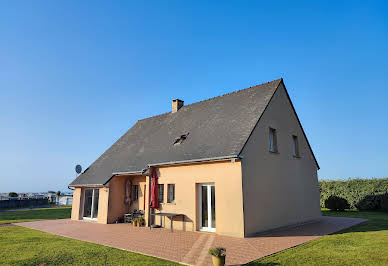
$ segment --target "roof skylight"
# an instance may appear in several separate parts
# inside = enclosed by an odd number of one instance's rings
[[[178,145],[184,142],[187,138],[189,134],[189,133],[185,134],[184,134],[180,136],[180,137],[176,139],[173,145]]]

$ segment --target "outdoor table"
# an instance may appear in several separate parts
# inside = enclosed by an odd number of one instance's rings
[[[184,222],[184,218],[185,216],[184,214],[168,213],[150,213],[151,218],[153,216],[160,216],[160,226],[162,226],[162,217],[164,217],[164,221],[165,221],[165,217],[169,217],[171,220],[171,232],[173,232],[173,224],[174,218],[178,216],[182,216],[182,222]],[[151,227],[150,225],[150,229],[151,231]]]

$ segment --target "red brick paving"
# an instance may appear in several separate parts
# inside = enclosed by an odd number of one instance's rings
[[[360,223],[366,221],[365,219],[351,218],[327,217],[322,217],[322,219],[318,222],[272,232],[244,239],[217,235],[211,233],[176,231],[172,233],[167,229],[162,228],[154,229],[134,227],[128,224],[112,224],[104,225],[95,223],[79,221],[73,221],[68,219],[60,220],[52,220],[18,223],[17,225],[76,239],[100,244],[149,255],[187,264],[204,265],[212,265],[211,258],[207,253],[208,247],[225,247],[227,251],[226,264],[244,264],[259,258],[306,242]]]

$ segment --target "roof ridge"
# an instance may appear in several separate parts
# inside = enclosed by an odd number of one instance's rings
[[[265,85],[271,83],[279,82],[280,83],[283,79],[284,78],[281,78],[274,80],[256,85],[246,88],[234,91],[224,94],[213,97],[196,102],[192,103],[188,105],[184,105],[182,108],[182,109],[195,104],[201,103],[218,98],[241,92],[252,88]],[[153,116],[148,117],[143,119],[137,120],[139,121],[143,121],[151,118],[155,118],[161,116],[172,113],[173,112],[167,112]]]
[[[218,98],[226,96],[233,94],[239,93],[246,90],[256,87],[265,85],[271,83],[279,82],[282,81],[282,78],[281,78],[267,82],[256,85],[246,88],[234,91],[228,93],[213,97],[207,99],[192,103],[188,105],[184,105],[182,108],[184,108],[195,104],[204,102]]]

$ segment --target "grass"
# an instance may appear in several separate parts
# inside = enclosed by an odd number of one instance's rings
[[[366,218],[368,221],[350,228],[320,238],[301,245],[252,262],[250,265],[388,265],[388,212],[366,211],[361,212],[357,211],[352,211],[338,212],[326,210],[322,210],[322,214],[325,216],[350,217],[357,218]]]
[[[0,227],[0,264],[3,265],[178,265],[169,261],[118,249],[76,240],[17,226],[9,226],[5,227]]]
[[[71,207],[54,207],[52,208],[44,208],[34,209],[22,211],[4,211],[0,212],[0,224],[9,223],[13,223],[31,221],[43,220],[60,219],[70,218],[71,214]]]

